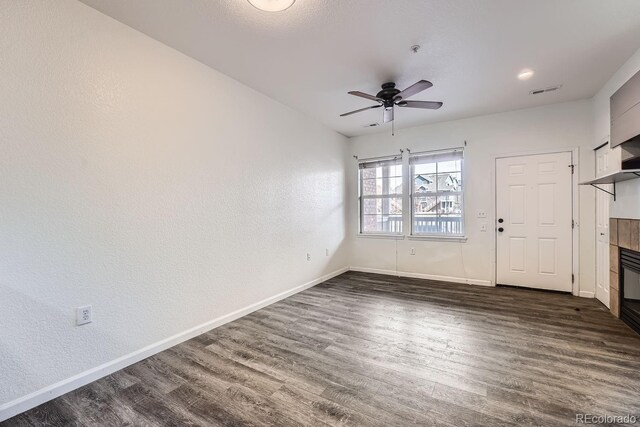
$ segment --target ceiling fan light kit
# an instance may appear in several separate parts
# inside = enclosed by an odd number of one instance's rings
[[[407,101],[406,99],[433,86],[432,83],[426,80],[421,80],[401,91],[395,87],[397,85],[393,82],[389,82],[382,84],[381,89],[375,96],[358,91],[350,91],[349,94],[371,100],[379,104],[348,112],[340,115],[342,117],[368,110],[383,107],[383,122],[388,123],[394,121],[394,112],[395,106],[403,108],[438,109],[444,104],[442,102],[428,101]]]
[[[247,0],[251,5],[260,10],[268,12],[279,12],[287,9],[292,6],[295,2],[295,0]]]

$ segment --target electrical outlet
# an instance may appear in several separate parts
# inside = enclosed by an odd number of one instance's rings
[[[307,256],[307,261],[310,261],[311,260],[311,256],[310,253],[307,253],[306,258]]]
[[[410,250],[410,255],[415,255],[415,248],[412,247]]]
[[[83,325],[92,322],[92,307],[93,306],[89,305],[88,306],[84,306],[76,308],[76,322],[77,326]]]

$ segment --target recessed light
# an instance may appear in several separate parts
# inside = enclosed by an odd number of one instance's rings
[[[269,12],[279,12],[287,9],[292,6],[295,2],[295,0],[248,0],[250,4],[258,9]]]
[[[529,69],[524,69],[517,75],[518,79],[523,80],[527,80],[531,78],[534,74],[534,71]]]

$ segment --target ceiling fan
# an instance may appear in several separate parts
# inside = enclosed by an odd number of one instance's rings
[[[390,82],[382,84],[382,90],[374,96],[358,91],[350,91],[349,94],[378,102],[378,104],[339,115],[342,117],[368,110],[383,107],[383,121],[386,123],[394,120],[394,106],[402,107],[428,109],[439,109],[443,104],[442,102],[424,101],[407,101],[406,99],[433,86],[431,82],[425,80],[421,80],[402,91],[396,88],[395,82]]]

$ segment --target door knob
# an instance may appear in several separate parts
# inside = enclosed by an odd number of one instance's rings
[[[504,230],[504,228],[503,227],[499,227],[498,230],[499,232],[503,232]]]

